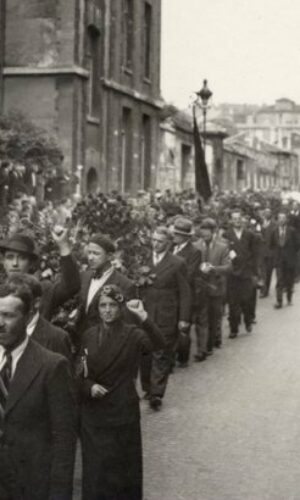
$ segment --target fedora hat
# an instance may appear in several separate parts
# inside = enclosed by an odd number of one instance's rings
[[[187,236],[191,236],[194,234],[193,225],[192,221],[186,218],[182,217],[178,217],[174,222],[173,230],[173,234],[177,234]]]
[[[36,260],[38,257],[38,255],[33,238],[25,234],[20,233],[16,233],[5,240],[0,241],[0,252],[4,252],[8,250],[19,252],[28,255]]]

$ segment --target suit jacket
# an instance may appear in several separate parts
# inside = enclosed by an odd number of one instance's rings
[[[71,362],[71,344],[69,336],[64,330],[53,325],[48,321],[41,316],[40,316],[33,332],[31,338],[45,348],[53,352],[60,354],[66,358]]]
[[[165,336],[172,337],[176,334],[176,330],[178,321],[183,321],[190,322],[191,316],[191,290],[188,281],[187,269],[183,259],[168,252],[167,252],[163,259],[156,265],[154,265],[152,259],[148,264],[155,277],[153,284],[147,287],[144,293],[144,300],[145,306],[150,318],[156,323]]]
[[[82,351],[85,355],[85,360],[87,371],[85,378],[83,370],[80,385],[82,398],[81,413],[81,420],[85,426],[90,425],[94,427],[110,427],[116,425],[123,425],[139,419],[139,400],[135,386],[136,368],[141,354],[164,348],[164,342],[161,332],[149,319],[139,326],[130,325],[122,321],[116,321],[100,342],[102,325],[99,325],[85,332],[83,338]],[[108,394],[99,400],[91,397],[91,387],[97,383],[102,385],[108,390]]]
[[[53,313],[56,308],[64,303],[75,295],[80,289],[80,275],[77,263],[73,257],[71,255],[67,256],[61,257],[61,279],[55,283],[52,283],[48,280],[42,281],[43,294],[40,309],[41,314],[47,319],[50,320]]]
[[[101,289],[100,288],[93,298],[87,310],[86,309],[87,300],[89,288],[93,277],[93,272],[88,270],[82,273],[81,278],[80,303],[77,321],[77,330],[80,336],[86,330],[98,324],[99,324],[99,319],[98,302]],[[134,297],[135,293],[134,284],[125,276],[115,269],[104,284],[107,285],[117,285],[121,290],[127,301]]]
[[[243,230],[242,235],[240,239],[237,238],[235,232],[231,227],[224,235],[224,236],[228,242],[229,252],[233,250],[236,254],[236,256],[232,261],[232,268],[230,274],[243,279],[249,279],[259,274],[259,251],[257,238],[251,231]]]
[[[202,257],[201,252],[192,242],[188,242],[186,246],[179,252],[176,255],[180,257],[185,261],[187,269],[187,276],[189,284],[191,289],[192,297],[193,302],[195,302],[196,286],[196,278],[199,273],[199,268],[201,263]]]
[[[271,243],[272,238],[272,234],[275,230],[276,226],[275,222],[271,221],[267,227],[262,226],[261,230],[262,238],[262,258],[274,258],[274,250]]]
[[[71,500],[76,441],[75,403],[68,363],[65,358],[49,351],[30,339],[26,348],[18,363],[14,376],[11,382],[5,410],[4,430],[0,446],[0,489],[0,498],[12,500]],[[5,486],[8,476],[11,480],[11,490],[10,497]]]
[[[300,233],[300,213],[291,212],[289,215],[289,224],[293,227],[294,227],[297,232]]]
[[[207,292],[209,296],[224,296],[226,292],[226,276],[231,269],[231,262],[229,256],[229,251],[227,243],[214,238],[211,243],[207,252],[206,242],[202,239],[198,240],[194,245],[201,250],[202,254],[206,256],[205,260],[214,266],[214,270],[207,274],[201,273],[201,279],[206,280],[209,285],[207,288]]]
[[[274,262],[276,267],[281,267],[279,266],[284,265],[292,270],[296,266],[297,262],[297,253],[299,249],[299,240],[296,232],[293,227],[286,226],[285,239],[284,244],[281,248],[280,242],[279,229],[278,227],[273,231],[271,239],[271,245],[274,250]]]

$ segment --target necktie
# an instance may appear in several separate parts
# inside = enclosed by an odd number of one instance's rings
[[[6,351],[4,355],[6,359],[5,363],[3,367],[0,372],[0,438],[1,436],[1,430],[3,426],[5,412],[5,408],[8,395],[10,382],[12,374],[12,355],[10,352]]]

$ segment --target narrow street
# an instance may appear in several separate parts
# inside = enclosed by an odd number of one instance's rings
[[[259,301],[258,322],[251,335],[242,333],[236,340],[229,340],[226,324],[223,348],[203,363],[199,364],[192,363],[188,369],[182,370],[177,369],[171,379],[163,410],[156,414],[151,413],[145,402],[142,403],[144,450],[145,500],[300,500],[300,317],[300,286],[295,297],[293,307],[285,307],[278,312],[273,309],[274,297]]]

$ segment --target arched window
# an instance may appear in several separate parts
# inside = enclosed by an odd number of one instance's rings
[[[87,177],[87,192],[90,194],[96,193],[96,192],[98,188],[98,176],[95,168],[93,167],[91,167],[88,172]]]

